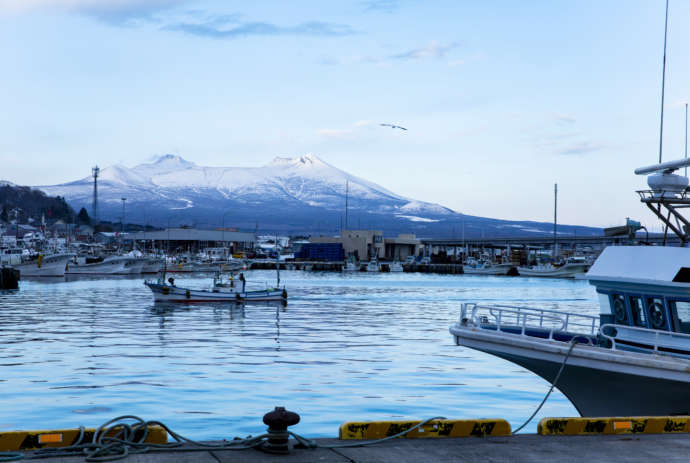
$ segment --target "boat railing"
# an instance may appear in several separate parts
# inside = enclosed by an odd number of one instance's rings
[[[667,191],[669,190],[656,191],[650,189],[646,190],[638,190],[637,192],[643,202],[648,202],[657,201],[661,199],[675,200],[684,201],[690,201],[690,191],[686,190],[680,191]]]
[[[629,348],[631,346],[651,350],[656,353],[660,352],[671,353],[690,354],[690,336],[689,334],[623,325],[613,324],[605,324],[600,327],[599,334],[610,342],[612,350],[616,350],[618,344]]]
[[[554,333],[560,332],[577,333],[585,335],[595,336],[598,331],[598,317],[555,310],[503,305],[483,305],[475,303],[463,303],[460,320],[471,320],[475,326],[494,325],[499,332],[509,328],[513,331],[517,328],[521,330],[519,334],[526,335],[528,331],[536,329],[548,332],[548,338],[553,339]]]

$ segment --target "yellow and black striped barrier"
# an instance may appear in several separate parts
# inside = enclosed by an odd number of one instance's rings
[[[43,448],[53,448],[66,447],[75,444],[79,438],[80,434],[80,429],[68,429],[64,430],[15,431],[4,432],[0,432],[0,451],[24,451],[35,450]],[[149,426],[145,442],[156,444],[163,444],[167,443],[167,433],[161,426]],[[83,443],[87,443],[92,441],[94,435],[98,430],[94,428],[84,429],[84,435],[81,441]]]
[[[649,417],[612,417],[590,418],[545,418],[540,421],[537,432],[541,435],[586,435],[609,434],[629,434],[644,433],[648,434],[671,433],[690,433],[690,416],[651,416]]]
[[[406,438],[444,438],[467,437],[503,436],[511,435],[510,424],[504,419],[478,419],[476,420],[434,420],[402,436]],[[409,429],[423,422],[419,421],[386,421],[364,422],[349,422],[342,424],[339,430],[339,438],[345,440],[368,440],[379,439],[392,436]]]

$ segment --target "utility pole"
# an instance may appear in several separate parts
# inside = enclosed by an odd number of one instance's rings
[[[122,209],[121,228],[121,234],[124,233],[124,229],[125,213],[125,206],[126,198],[124,197],[121,198],[122,204]]]
[[[346,186],[345,207],[345,229],[348,229],[348,217],[349,197],[349,180],[346,180]]]
[[[92,175],[94,180],[93,189],[93,220],[94,227],[98,224],[99,220],[98,219],[98,210],[97,179],[99,175],[100,171],[99,166],[92,167]]]

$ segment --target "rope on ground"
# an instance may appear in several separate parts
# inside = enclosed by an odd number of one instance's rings
[[[293,432],[289,431],[289,435],[295,438],[299,444],[307,448],[317,448],[334,449],[341,448],[364,447],[382,443],[405,435],[423,426],[432,421],[447,419],[444,417],[440,416],[427,419],[410,428],[393,435],[378,439],[369,441],[329,445],[325,445],[319,444],[315,441],[304,437]]]
[[[561,364],[560,368],[549,389],[545,396],[539,405],[528,419],[521,425],[515,430],[511,433],[514,435],[516,434],[531,422],[531,420],[535,417],[547,400],[555,387],[563,372],[567,361],[576,344],[579,342],[577,340],[574,336],[570,342],[570,346]]]
[[[160,421],[152,420],[148,421],[133,415],[123,415],[110,420],[99,427],[94,434],[91,442],[84,442],[84,427],[80,428],[80,434],[74,444],[65,447],[45,448],[27,453],[0,453],[0,462],[9,461],[17,461],[23,459],[41,459],[55,457],[83,456],[87,462],[102,462],[120,460],[130,455],[156,451],[177,452],[186,452],[204,450],[246,450],[261,446],[268,438],[269,434],[263,434],[255,437],[249,436],[219,443],[207,443],[195,441],[177,433]],[[148,435],[148,426],[161,426],[175,442],[159,444],[145,442]]]
[[[7,462],[23,460],[24,456],[22,453],[8,452],[0,452],[0,462]]]
[[[45,448],[26,453],[12,452],[0,453],[0,462],[18,461],[24,459],[40,459],[58,457],[81,456],[88,462],[105,462],[125,459],[130,455],[151,452],[189,452],[203,450],[247,450],[261,447],[271,438],[281,437],[286,439],[291,436],[304,448],[320,448],[333,449],[351,447],[363,447],[377,444],[403,436],[433,421],[445,419],[445,417],[435,417],[427,419],[408,429],[391,436],[371,441],[329,445],[319,444],[315,441],[289,431],[270,432],[253,437],[238,438],[220,443],[208,443],[192,440],[175,432],[162,422],[154,420],[148,421],[133,415],[124,415],[112,419],[100,426],[94,434],[91,442],[84,442],[85,432],[84,427],[80,427],[80,434],[73,444],[65,447]],[[161,426],[174,441],[166,444],[145,443],[149,426]]]

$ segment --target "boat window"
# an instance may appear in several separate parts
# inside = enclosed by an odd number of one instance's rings
[[[674,301],[672,303],[676,312],[679,324],[680,331],[687,333],[690,333],[690,302],[686,301]]]
[[[630,304],[632,315],[632,319],[633,323],[637,326],[643,327],[647,327],[647,319],[642,300],[640,297],[630,297]]]
[[[614,318],[616,323],[623,324],[627,324],[627,310],[626,310],[624,297],[621,295],[612,295],[612,306]]]
[[[650,327],[654,329],[663,329],[667,328],[666,313],[664,309],[664,304],[662,298],[648,298],[647,301],[648,315]]]

